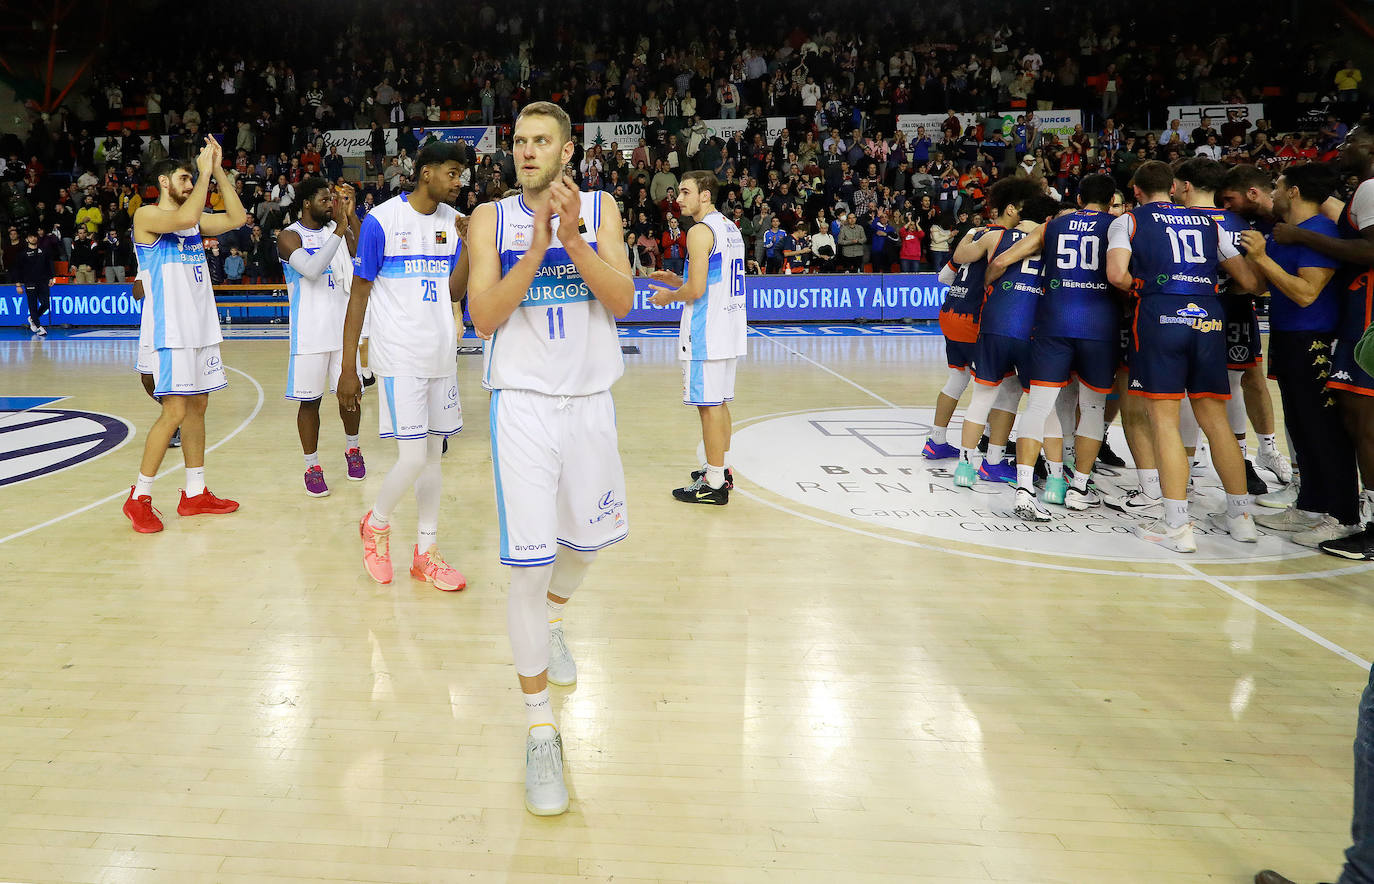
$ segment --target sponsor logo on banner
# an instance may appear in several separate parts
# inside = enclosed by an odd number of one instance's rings
[[[1228,111],[1238,111],[1240,119],[1253,122],[1263,117],[1264,109],[1262,104],[1212,104],[1206,105],[1168,106],[1167,120],[1180,119],[1185,134],[1199,125],[1202,117],[1207,116],[1218,130],[1222,124],[1228,120]]]
[[[1043,134],[1055,134],[1063,142],[1073,133],[1076,126],[1082,124],[1082,110],[1035,110],[1034,114],[1038,131]],[[915,138],[919,127],[924,127],[927,135],[935,142],[940,141],[940,130],[948,116],[944,114],[902,114],[897,117],[897,129],[906,133],[909,142]],[[1009,138],[1015,128],[1017,116],[1029,113],[1027,109],[999,111],[1004,136]],[[973,113],[955,113],[965,131],[969,125],[976,125],[984,116]]]
[[[452,143],[461,141],[471,145],[478,154],[493,153],[496,149],[496,130],[494,126],[472,126],[468,127],[440,127],[426,128],[416,133],[421,147],[433,141]]]
[[[612,143],[617,144],[619,150],[627,152],[638,146],[639,139],[645,137],[643,121],[591,122],[584,125],[584,149],[600,145],[605,150],[609,150]],[[727,142],[737,132],[744,132],[748,126],[748,118],[741,117],[736,119],[703,119],[710,135]],[[765,138],[770,145],[787,125],[786,117],[767,117],[768,133]],[[685,126],[679,134],[679,141],[685,151],[689,134]]]
[[[322,133],[325,145],[323,153],[327,155],[330,147],[337,147],[339,156],[352,158],[366,156],[371,150],[371,129],[350,129],[348,130],[329,130]],[[397,153],[397,129],[386,129],[387,154],[392,155]]]
[[[754,485],[788,501],[831,514],[861,530],[930,538],[937,544],[954,542],[994,549],[996,555],[1015,558],[1022,555],[1080,557],[1110,564],[1117,562],[1177,561],[1177,554],[1131,536],[1136,517],[1103,506],[1080,512],[1051,506],[1052,519],[1044,523],[1025,523],[1014,514],[1015,490],[1010,484],[981,482],[966,490],[953,484],[954,461],[928,461],[921,450],[934,422],[934,409],[905,407],[823,410],[775,417],[735,429],[731,448],[732,468]],[[1225,532],[1198,522],[1195,532],[1198,548],[1195,561],[1245,561],[1257,556],[1289,557],[1307,554],[1305,549],[1275,535],[1261,535],[1258,546],[1233,542]],[[1223,493],[1211,469],[1196,479],[1197,493],[1215,501]],[[1118,450],[1126,450],[1119,429],[1113,428],[1110,439]],[[1102,476],[1098,481],[1106,487],[1113,481]]]
[[[752,322],[864,321],[937,319],[948,288],[939,282],[936,273],[912,274],[795,275],[747,276],[743,279],[747,321]],[[681,311],[680,303],[659,308],[651,304],[650,280],[637,277],[634,306],[624,323],[676,321]]]

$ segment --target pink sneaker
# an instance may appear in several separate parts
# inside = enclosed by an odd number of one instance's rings
[[[366,469],[364,459],[361,451],[357,448],[353,448],[346,451],[347,471],[348,479],[354,481],[361,481],[366,475]]]
[[[465,588],[466,582],[464,575],[456,569],[450,567],[438,551],[436,546],[431,546],[426,552],[420,553],[417,544],[413,549],[413,560],[410,572],[413,578],[428,581],[442,591],[459,591]]]
[[[390,528],[377,529],[370,524],[371,510],[363,516],[360,525],[360,533],[363,543],[364,565],[371,578],[381,584],[391,584],[393,577],[393,570],[389,552]]]
[[[310,496],[317,497],[329,496],[330,492],[325,480],[322,466],[316,465],[306,470],[304,474],[305,489]]]

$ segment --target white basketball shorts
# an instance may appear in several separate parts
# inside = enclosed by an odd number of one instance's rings
[[[289,355],[285,399],[299,401],[311,401],[322,398],[326,393],[335,394],[342,367],[342,349],[325,352]],[[360,374],[360,369],[355,364],[355,370]]]
[[[692,360],[683,362],[683,404],[697,406],[717,406],[733,400],[734,394],[737,358],[711,360]]]
[[[136,368],[140,373],[153,375],[154,381],[154,395],[198,395],[216,391],[227,387],[226,373],[220,356],[220,345],[217,343],[200,348],[140,348]]]
[[[404,440],[422,439],[430,435],[451,436],[462,430],[462,413],[455,372],[445,378],[380,377],[377,387],[380,391],[379,410],[379,435],[383,438],[394,438]]]
[[[624,473],[619,451],[613,399],[609,391],[583,396],[561,397],[521,390],[497,390],[491,394],[491,438],[499,527],[500,562],[523,568],[553,564],[557,544],[580,551],[595,551],[624,539],[629,532]]]

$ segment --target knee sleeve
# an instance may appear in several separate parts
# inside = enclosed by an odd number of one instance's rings
[[[950,368],[949,376],[941,391],[942,394],[956,400],[960,398],[968,386],[971,380],[971,372],[967,369],[960,369]]]
[[[1239,437],[1247,435],[1248,419],[1245,403],[1245,396],[1243,388],[1244,373],[1239,371],[1229,371],[1230,395],[1226,408],[1228,421],[1232,434]]]
[[[548,565],[536,567],[511,567],[511,581],[508,595],[507,616],[508,632],[517,673],[524,677],[536,676],[548,669],[549,655],[549,630],[546,600],[554,568]]]
[[[1055,403],[1055,414],[1058,420],[1062,435],[1064,431],[1075,428],[1077,424],[1077,413],[1079,406],[1079,384],[1070,382],[1067,386],[1061,389]]]
[[[1049,425],[1055,413],[1055,401],[1059,391],[1052,387],[1034,386],[1031,390],[1027,407],[1018,420],[1017,429],[1018,438],[1024,437],[1040,442],[1048,435],[1055,436],[1063,434],[1059,432],[1049,433]],[[1056,416],[1053,421],[1056,430],[1060,427]]]
[[[1180,405],[1179,430],[1184,447],[1196,449],[1199,439],[1200,428],[1192,408],[1191,401],[1185,396]]]
[[[597,553],[593,551],[580,551],[561,546],[557,551],[548,593],[561,598],[568,599],[582,582],[587,571],[596,558]]]
[[[1024,391],[1019,380],[1015,376],[1004,380],[998,385],[994,409],[1015,414],[1021,397]]]
[[[389,516],[404,494],[415,485],[426,465],[426,439],[415,440],[397,440],[397,461],[385,477],[379,490],[374,510],[380,516]]]
[[[1107,395],[1084,387],[1079,392],[1079,410],[1080,414],[1076,434],[1082,437],[1100,440],[1104,438],[1105,432],[1105,406]]]
[[[988,386],[983,384],[975,384],[970,403],[965,418],[966,422],[976,424],[986,425],[989,414],[998,398],[1000,388]]]

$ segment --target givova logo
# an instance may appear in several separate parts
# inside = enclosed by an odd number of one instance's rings
[[[980,482],[970,490],[953,484],[954,460],[928,461],[921,454],[933,420],[933,408],[874,408],[826,411],[780,416],[736,429],[731,445],[734,468],[755,484],[793,502],[863,524],[942,540],[992,547],[1005,553],[1045,554],[1105,561],[1176,561],[1176,554],[1136,538],[1131,532],[1136,519],[1104,506],[1079,513],[1052,506],[1053,519],[1047,523],[1025,523],[1014,515],[1014,487],[1006,484]],[[1308,551],[1275,536],[1262,535],[1258,545],[1240,544],[1206,526],[1205,514],[1224,508],[1224,497],[1214,474],[1197,480],[1201,489],[1194,506],[1204,515],[1197,523],[1198,557],[1190,561],[1238,561],[1260,556],[1307,556]],[[1115,480],[1120,486],[1134,487],[1133,471],[1127,470]],[[962,419],[957,414],[949,429],[949,438],[957,441]],[[1112,446],[1119,451],[1129,450],[1116,430]],[[1100,476],[1102,484],[1112,486],[1114,479]]]

